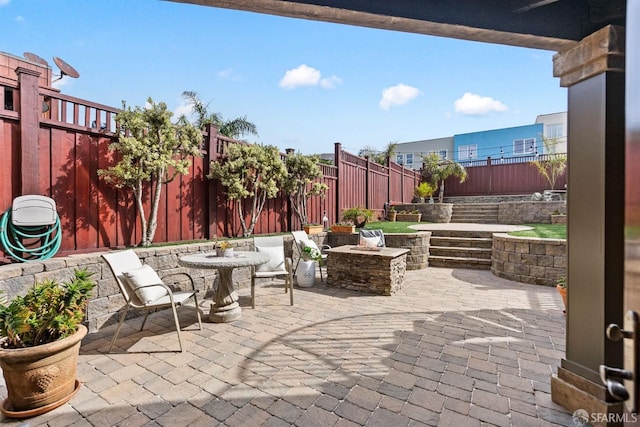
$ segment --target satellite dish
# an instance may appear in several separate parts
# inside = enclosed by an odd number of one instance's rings
[[[79,77],[79,73],[70,65],[60,58],[58,57],[54,57],[53,60],[55,64],[59,67],[61,73],[59,78],[57,80],[61,79],[66,75],[73,78],[77,78]]]
[[[48,66],[48,62],[39,56],[33,53],[29,52],[24,52],[23,55],[26,59],[32,62],[37,63],[44,66]]]

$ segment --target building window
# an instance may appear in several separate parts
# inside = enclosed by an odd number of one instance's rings
[[[413,165],[413,154],[411,153],[407,153],[406,156],[406,162],[405,166],[410,167],[414,166]]]
[[[447,159],[447,151],[445,148],[444,150],[432,151],[431,151],[427,154],[431,154],[433,153],[438,154],[439,157],[444,160],[445,159]]]
[[[473,145],[468,145],[460,146],[458,156],[459,160],[468,160],[473,159],[477,157],[477,144],[471,144]]]
[[[396,163],[400,164],[398,165],[403,165],[404,163],[404,154],[398,154],[396,158]]]
[[[558,123],[556,124],[550,124],[546,126],[546,131],[547,129],[546,136],[548,138],[558,138],[563,137],[563,125],[562,123]]]
[[[529,138],[525,139],[518,139],[513,141],[513,151],[514,155],[518,155],[533,154],[536,152],[536,144],[534,138]]]

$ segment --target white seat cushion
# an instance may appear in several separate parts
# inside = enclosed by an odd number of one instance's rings
[[[256,271],[259,272],[285,271],[284,254],[284,246],[268,246],[263,247],[259,246],[256,246],[256,250],[269,256],[269,261],[256,267]]]
[[[380,236],[366,237],[360,235],[359,240],[359,246],[369,248],[373,248],[378,247],[380,240]]]
[[[162,297],[167,295],[167,290],[162,286],[148,286],[151,285],[157,285],[163,283],[160,278],[152,267],[148,265],[143,265],[143,266],[123,272],[131,287],[135,292],[139,299],[145,304],[147,304],[155,301]]]

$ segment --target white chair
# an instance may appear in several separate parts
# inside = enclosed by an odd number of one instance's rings
[[[293,284],[292,259],[285,257],[284,246],[284,240],[282,236],[254,236],[253,240],[254,248],[257,252],[266,253],[269,257],[269,261],[265,263],[252,268],[251,287],[251,292],[252,308],[255,308],[255,283],[256,279],[265,278],[283,278],[285,282],[285,293],[289,292],[290,296],[290,305],[294,305],[293,298]]]
[[[108,264],[115,278],[126,304],[109,347],[109,353],[111,352],[127,314],[130,308],[144,310],[146,311],[140,331],[144,328],[150,310],[169,307],[172,309],[181,353],[183,349],[180,333],[181,328],[177,317],[176,306],[181,306],[193,296],[198,321],[199,329],[202,329],[201,318],[194,283],[190,276],[183,273],[174,274],[184,274],[191,280],[192,290],[180,291],[173,291],[164,283],[151,266],[142,264],[136,253],[132,249],[123,251],[106,253],[102,255]]]
[[[323,281],[322,265],[326,266],[326,262],[328,255],[324,251],[332,247],[328,245],[322,245],[322,248],[319,248],[315,242],[308,237],[307,233],[303,230],[298,231],[292,231],[291,233],[293,236],[296,246],[298,252],[300,256],[298,259],[294,268],[294,273],[296,272],[299,265],[301,259],[304,259],[304,248],[308,246],[318,250],[321,254],[321,258],[318,262],[318,267],[320,271],[321,281]]]

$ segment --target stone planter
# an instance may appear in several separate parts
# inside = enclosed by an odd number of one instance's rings
[[[305,232],[308,234],[317,234],[322,232],[323,230],[323,226],[321,225],[306,225],[303,227]]]
[[[396,221],[413,222],[420,222],[422,214],[418,213],[419,214],[408,214],[398,213],[396,216]]]
[[[335,233],[355,233],[355,226],[353,225],[337,225],[335,224],[331,226],[331,231]]]
[[[566,224],[566,215],[553,215],[553,214],[549,217],[551,217],[551,223],[554,224]]]
[[[453,209],[453,203],[416,203],[414,204],[399,204],[395,205],[395,209],[410,211],[417,210],[422,214],[421,221],[437,223],[450,223]]]
[[[6,383],[8,396],[2,406],[2,412],[9,417],[18,418],[26,418],[47,412],[67,402],[75,393],[80,385],[76,382],[77,360],[82,339],[87,333],[87,328],[81,324],[76,333],[64,339],[33,347],[0,350],[0,363]]]

